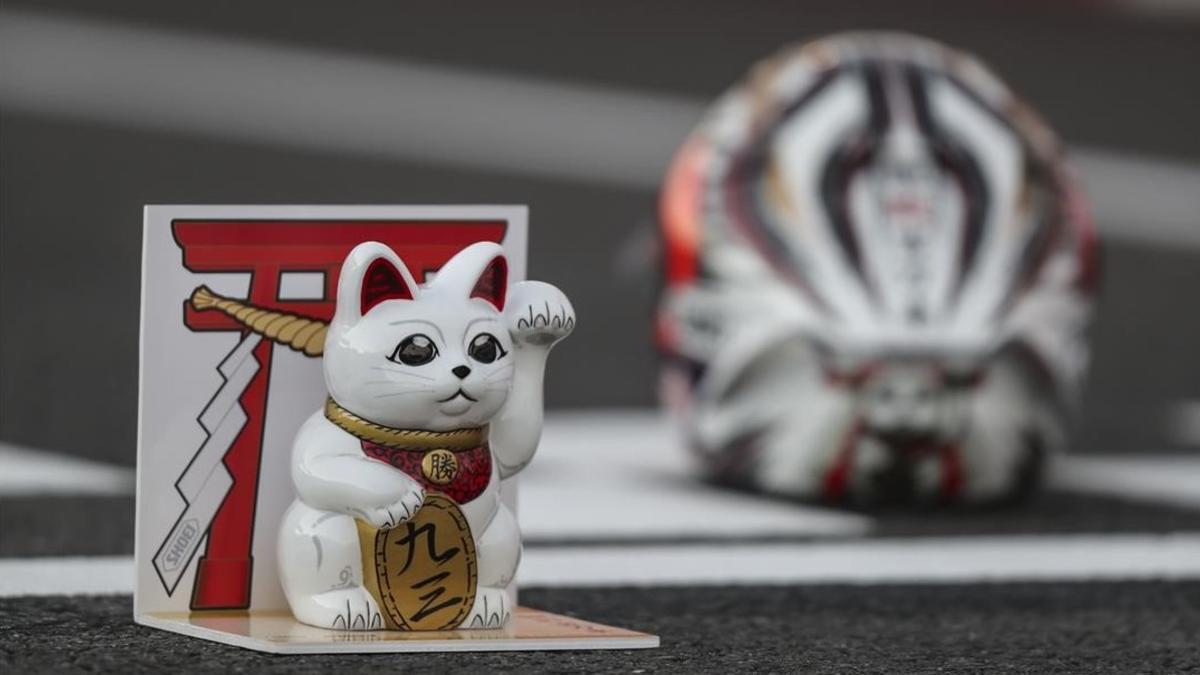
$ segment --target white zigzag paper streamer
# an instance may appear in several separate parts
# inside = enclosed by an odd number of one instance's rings
[[[225,381],[202,412],[198,421],[207,434],[206,439],[177,482],[176,487],[187,505],[152,561],[168,594],[172,594],[199,547],[219,507],[234,482],[222,460],[249,418],[238,401],[261,366],[251,354],[261,341],[261,336],[250,332],[217,367]]]

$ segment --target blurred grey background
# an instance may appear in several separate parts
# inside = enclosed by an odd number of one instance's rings
[[[531,207],[531,276],[559,283],[574,300],[582,323],[550,368],[548,402],[558,408],[653,406],[656,360],[648,339],[657,277],[654,227],[656,186],[672,152],[706,105],[757,60],[789,42],[850,28],[911,30],[977,53],[1041,110],[1073,148],[1103,235],[1105,278],[1098,308],[1093,371],[1076,450],[1089,453],[1180,451],[1200,441],[1200,203],[1200,15],[1192,2],[1076,3],[772,1],[741,5],[724,2],[332,3],[301,1],[166,3],[147,0],[7,0],[0,11],[0,441],[132,464],[135,446],[141,210],[145,203],[525,203]]]

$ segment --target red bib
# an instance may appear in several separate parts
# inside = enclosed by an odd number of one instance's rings
[[[366,456],[390,464],[421,484],[429,492],[441,493],[460,505],[470,502],[479,496],[489,484],[492,472],[490,448],[486,442],[474,448],[453,452],[442,450],[415,450],[395,449],[361,440],[363,451]],[[427,458],[427,454],[442,461],[432,465]]]

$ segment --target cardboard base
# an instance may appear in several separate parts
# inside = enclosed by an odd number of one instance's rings
[[[279,654],[442,652],[473,651],[522,651],[656,648],[660,644],[657,636],[595,623],[525,607],[518,607],[513,618],[504,629],[426,632],[374,631],[359,632],[324,629],[300,623],[288,612],[150,613],[137,616],[136,621],[142,625],[263,652]]]

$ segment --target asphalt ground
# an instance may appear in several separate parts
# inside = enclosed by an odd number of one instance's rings
[[[0,598],[0,669],[7,673],[170,672],[223,673],[522,672],[687,672],[935,673],[954,672],[1027,673],[1184,673],[1200,671],[1200,583],[1147,583],[1004,584],[968,586],[882,586],[652,588],[523,590],[521,601],[529,606],[660,634],[663,645],[657,650],[441,654],[272,656],[133,625],[129,596]]]

